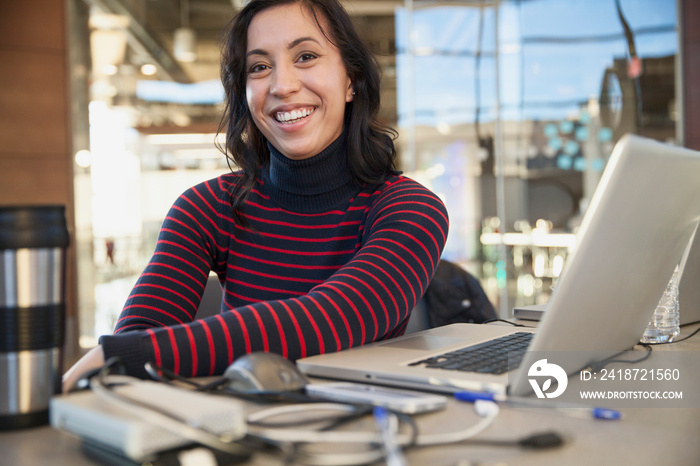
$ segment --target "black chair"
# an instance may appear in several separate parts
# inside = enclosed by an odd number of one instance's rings
[[[477,278],[460,266],[445,260],[440,260],[435,274],[422,298],[413,310],[406,329],[406,333],[410,333],[428,328],[437,327],[453,323],[480,323],[497,317],[495,310]]]

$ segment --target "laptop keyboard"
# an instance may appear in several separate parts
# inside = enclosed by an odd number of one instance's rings
[[[534,334],[527,332],[518,332],[513,334],[449,352],[410,364],[412,366],[423,365],[427,368],[494,374],[503,374],[509,370],[509,359],[511,364],[510,369],[514,369],[519,366]]]

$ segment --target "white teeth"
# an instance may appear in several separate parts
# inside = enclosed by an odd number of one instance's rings
[[[302,108],[304,109],[293,110],[290,112],[278,112],[275,116],[277,121],[284,122],[293,122],[297,120],[305,117],[313,113],[314,109],[312,108]]]

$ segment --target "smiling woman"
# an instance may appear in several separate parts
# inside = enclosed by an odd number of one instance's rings
[[[65,374],[64,389],[70,388],[84,371],[103,365],[105,357],[120,356],[128,373],[146,378],[146,361],[186,376],[221,374],[237,357],[256,351],[276,352],[291,360],[394,337],[403,334],[411,312],[432,278],[446,240],[449,220],[444,206],[435,194],[394,170],[393,131],[376,121],[379,104],[379,71],[373,57],[358,37],[347,14],[336,0],[252,0],[232,21],[222,54],[222,79],[226,93],[226,107],[220,128],[226,132],[225,153],[240,169],[190,188],[175,201],[163,224],[154,255],[131,292],[113,334],[101,337],[100,344]],[[208,276],[212,271],[219,277],[224,298],[220,315],[194,320]]]

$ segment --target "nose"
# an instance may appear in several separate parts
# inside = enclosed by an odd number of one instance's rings
[[[272,72],[272,78],[270,88],[270,93],[278,97],[284,97],[292,94],[296,92],[300,89],[300,79],[293,67],[284,65],[275,67]]]

